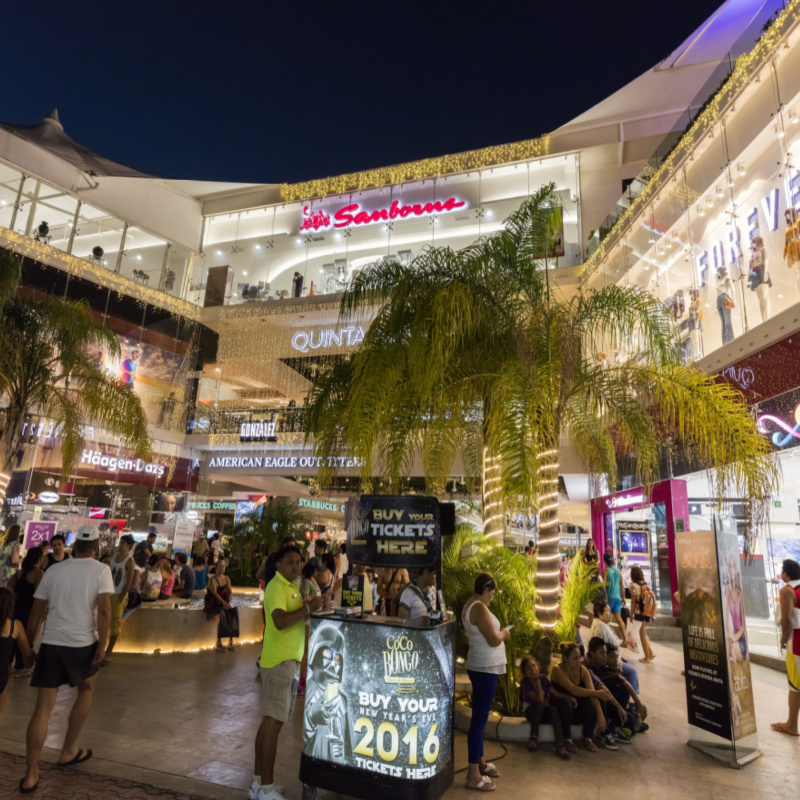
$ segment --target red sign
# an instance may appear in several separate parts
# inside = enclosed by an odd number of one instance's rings
[[[467,205],[466,201],[459,201],[455,197],[451,197],[446,200],[406,205],[397,200],[393,201],[390,207],[369,212],[361,210],[359,203],[354,203],[337,210],[333,215],[333,228],[340,228],[356,225],[365,225],[379,222],[412,217],[421,217],[434,214],[454,211]],[[321,211],[311,212],[307,206],[302,209],[304,218],[300,230],[325,230],[331,228],[331,216]]]

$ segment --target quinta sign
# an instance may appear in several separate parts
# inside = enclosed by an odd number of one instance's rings
[[[312,212],[307,205],[303,209],[303,220],[300,228],[300,232],[345,228],[350,226],[367,225],[379,222],[385,222],[412,217],[421,217],[450,212],[466,207],[467,203],[451,196],[448,200],[405,205],[399,200],[393,201],[389,207],[380,208],[370,212],[362,210],[358,203],[349,204],[335,211],[332,216],[320,210]]]
[[[293,348],[303,353],[307,353],[311,350],[334,347],[351,347],[362,343],[364,339],[364,329],[360,326],[335,329],[326,329],[315,331],[297,331],[294,335],[291,342]]]

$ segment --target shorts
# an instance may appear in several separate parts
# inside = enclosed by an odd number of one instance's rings
[[[80,647],[72,647],[53,645],[43,643],[37,656],[30,686],[38,688],[57,688],[65,684],[74,687],[97,674],[100,667],[91,663],[97,650],[97,642],[91,645]]]
[[[291,659],[270,668],[260,667],[261,681],[261,715],[281,722],[288,722],[292,719],[297,693],[300,663]]]
[[[650,623],[652,620],[651,616],[637,613],[633,615],[635,621]]]
[[[800,656],[795,655],[787,649],[785,657],[785,661],[787,669],[787,677],[789,684],[789,691],[800,693]]]
[[[608,602],[612,614],[620,613],[622,608],[622,603],[621,598],[609,598]]]
[[[120,636],[123,618],[123,613],[128,603],[128,597],[127,593],[120,601],[120,595],[116,593],[111,595],[111,609],[110,632],[110,636]]]

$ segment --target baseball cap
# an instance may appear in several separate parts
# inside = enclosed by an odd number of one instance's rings
[[[99,540],[100,534],[99,529],[95,526],[90,525],[80,526],[77,532],[76,541],[89,542]]]

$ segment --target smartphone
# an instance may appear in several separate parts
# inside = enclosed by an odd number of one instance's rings
[[[514,626],[513,624],[505,627],[504,630],[506,630],[510,631]]]

